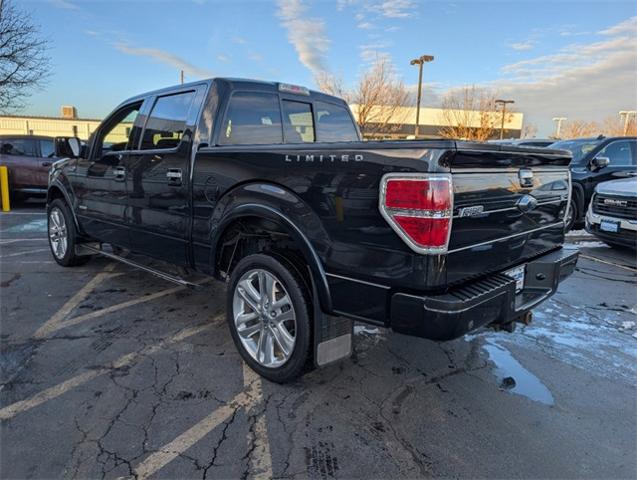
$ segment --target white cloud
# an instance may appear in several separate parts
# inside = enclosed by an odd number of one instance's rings
[[[69,10],[79,10],[80,8],[79,6],[69,0],[48,0],[48,3],[58,8]]]
[[[227,55],[223,54],[218,54],[217,57],[218,60],[222,62],[226,63],[230,61],[230,59]]]
[[[177,55],[159,49],[140,47],[136,47],[123,43],[115,44],[115,48],[116,48],[123,53],[130,55],[146,57],[175,68],[179,70],[183,70],[185,74],[200,78],[210,77],[214,75],[208,70],[197,67],[189,63]]]
[[[527,114],[527,119],[539,125],[541,132],[547,134],[552,130],[551,118],[555,116],[565,116],[573,120],[600,120],[608,116],[616,116],[618,111],[637,108],[637,36],[637,16],[598,32],[603,36],[601,40],[587,43],[573,43],[551,54],[538,56],[503,66],[501,71],[504,77],[485,85],[516,101],[516,108]]]
[[[299,61],[311,71],[315,75],[326,71],[326,56],[330,42],[326,34],[324,21],[319,18],[312,18],[306,17],[307,7],[299,0],[279,0],[278,5],[279,9],[278,14],[284,27],[287,29],[289,42],[293,45],[299,57]]]
[[[533,49],[533,48],[535,44],[532,40],[526,40],[526,41],[514,43],[509,44],[509,47],[517,51],[527,51]]]
[[[601,31],[599,33],[603,35],[613,36],[614,35],[622,35],[626,34],[633,35],[637,34],[637,16],[634,16],[618,24]]]
[[[410,17],[415,15],[416,5],[413,0],[386,0],[381,3],[378,6],[382,15],[388,18],[403,18]]]

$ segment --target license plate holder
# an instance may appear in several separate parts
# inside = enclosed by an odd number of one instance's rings
[[[523,290],[524,286],[526,265],[522,265],[508,270],[503,273],[516,281],[516,289],[515,287],[516,294]]]
[[[606,219],[602,219],[599,227],[601,231],[609,232],[614,233],[619,233],[620,223],[617,221]]]

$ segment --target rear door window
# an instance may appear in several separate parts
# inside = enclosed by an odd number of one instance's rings
[[[19,156],[38,156],[37,151],[36,139],[20,138],[16,138],[14,139],[8,139],[4,140],[1,148],[1,152],[5,154]]]
[[[252,145],[279,144],[283,143],[283,135],[278,95],[274,94],[254,92],[236,92],[231,97],[219,137],[219,145]]]
[[[311,104],[307,103],[285,100],[282,101],[283,111],[283,120],[286,143],[303,143],[314,142],[315,138],[314,131],[314,127]]]
[[[195,91],[188,92],[158,97],[146,123],[142,139],[141,150],[152,149],[168,149],[177,147],[180,142],[186,126],[189,111],[194,97]]]
[[[322,102],[316,102],[315,105],[317,124],[316,128],[317,132],[317,137],[319,142],[342,142],[359,141],[358,134],[349,111],[345,107],[333,104]]]
[[[40,142],[40,153],[42,157],[47,158],[51,158],[55,156],[55,151],[54,144],[53,140],[45,139],[41,139]]]

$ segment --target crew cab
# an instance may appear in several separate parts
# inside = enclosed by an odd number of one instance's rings
[[[552,144],[551,148],[568,150],[572,153],[573,159],[570,166],[573,189],[566,226],[567,230],[581,225],[585,216],[596,186],[603,182],[637,176],[637,137],[606,137],[600,136],[593,138],[580,138],[560,141]]]
[[[574,270],[578,252],[562,248],[570,191],[569,152],[444,140],[363,142],[347,104],[339,98],[281,83],[219,78],[149,92],[124,101],[101,124],[82,153],[75,138],[58,139],[58,150],[69,158],[53,164],[48,193],[48,231],[53,257],[63,267],[83,263],[94,253],[132,263],[131,257],[118,253],[123,249],[227,281],[227,322],[236,346],[248,365],[267,379],[283,383],[301,374],[308,365],[321,366],[351,354],[353,320],[386,327],[401,333],[437,340],[450,340],[485,325],[512,330],[515,321],[529,321],[530,310],[555,292],[560,282]],[[136,265],[179,283],[188,284],[187,277],[175,277],[140,263]]]

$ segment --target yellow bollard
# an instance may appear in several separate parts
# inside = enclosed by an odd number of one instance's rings
[[[9,187],[8,176],[8,168],[5,166],[0,166],[0,191],[1,197],[2,211],[6,212],[10,211]]]

